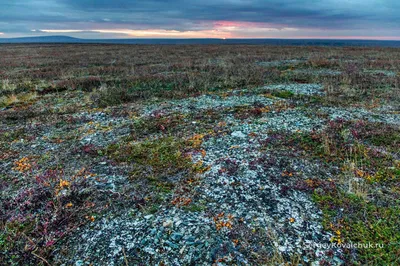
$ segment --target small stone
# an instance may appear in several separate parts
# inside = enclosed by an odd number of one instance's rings
[[[179,219],[176,223],[177,228],[180,224],[182,224],[182,221],[180,220]]]
[[[75,262],[75,266],[81,266],[85,263],[81,260],[79,260]]]
[[[281,252],[285,252],[287,248],[283,246],[281,246],[277,249]]]
[[[172,227],[173,223],[173,221],[171,220],[167,220],[163,222],[163,227]]]
[[[184,246],[180,249],[179,253],[182,254],[183,254],[184,250],[185,250],[186,246]]]
[[[246,138],[246,136],[243,132],[239,131],[234,131],[236,132],[232,132],[231,135],[231,136],[239,138]]]
[[[171,239],[175,241],[180,241],[178,240],[182,239],[183,235],[179,233],[172,233],[170,237],[171,237]]]
[[[190,236],[188,237],[187,237],[186,241],[191,242],[195,242],[196,239],[194,238],[196,237]]]
[[[149,247],[145,247],[147,248],[144,248],[144,251],[148,253],[153,255],[157,253],[154,251],[155,250]]]
[[[145,219],[149,219],[153,217],[153,215],[152,214],[144,216]]]
[[[333,259],[337,264],[338,265],[344,265],[344,261],[339,258],[335,256]]]
[[[166,240],[168,241],[165,241],[166,244],[172,248],[177,249],[178,247],[179,246],[175,244],[170,241]]]

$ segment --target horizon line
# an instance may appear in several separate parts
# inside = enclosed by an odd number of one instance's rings
[[[59,37],[65,37],[73,39],[82,40],[91,40],[95,41],[108,40],[219,40],[223,41],[228,40],[324,40],[363,41],[400,41],[400,38],[391,38],[386,36],[378,37],[356,36],[341,36],[323,37],[319,36],[313,37],[309,36],[293,37],[265,37],[243,38],[238,37],[228,38],[217,38],[213,37],[207,38],[173,38],[161,37],[151,38],[147,37],[145,38],[141,37],[121,38],[89,38],[75,37],[67,35],[56,35],[28,36],[10,37],[6,37],[4,33],[4,35],[0,35],[0,39],[11,39],[34,38]]]

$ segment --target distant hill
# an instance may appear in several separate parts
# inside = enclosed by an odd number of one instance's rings
[[[74,43],[109,44],[162,44],[166,45],[183,44],[238,44],[261,45],[284,45],[307,46],[365,46],[370,47],[374,46],[385,47],[400,47],[400,41],[363,40],[338,40],[316,39],[226,39],[228,40],[220,39],[82,39],[65,36],[40,36],[36,37],[8,38],[0,38],[0,44],[11,43],[11,44],[32,43]]]
[[[80,43],[84,41],[84,40],[67,36],[39,36],[37,37],[31,37],[11,38],[0,38],[0,43]]]

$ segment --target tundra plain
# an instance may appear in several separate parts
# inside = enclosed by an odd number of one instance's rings
[[[400,48],[228,45],[46,45],[0,45],[0,264],[9,265],[393,265],[400,264],[400,103]]]

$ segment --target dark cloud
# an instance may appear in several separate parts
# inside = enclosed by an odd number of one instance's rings
[[[150,0],[122,0],[110,1],[102,0],[98,1],[86,0],[64,0],[63,3],[77,10],[81,10],[89,12],[103,12],[120,14],[131,14],[127,19],[136,22],[136,13],[145,14],[151,16],[153,20],[160,22],[164,19],[179,18],[183,19],[206,20],[233,20],[255,22],[273,23],[286,24],[290,26],[337,27],[351,27],[353,23],[361,23],[370,24],[385,21],[389,22],[400,23],[400,16],[397,15],[400,10],[398,1],[380,0],[306,0],[301,1],[297,0],[272,0],[268,1],[258,0],[224,0],[186,1],[178,0],[172,1]]]
[[[269,0],[213,0],[193,1],[175,0],[171,1],[153,0],[15,0],[15,1],[0,1],[0,32],[8,32],[17,30],[14,25],[20,25],[20,32],[24,32],[29,29],[80,29],[89,30],[93,27],[135,29],[154,29],[177,30],[181,31],[210,29],[215,21],[231,21],[272,25],[271,27],[287,27],[308,30],[312,29],[343,30],[355,30],[368,32],[371,28],[388,32],[392,30],[397,32],[400,28],[400,3],[396,0]]]

